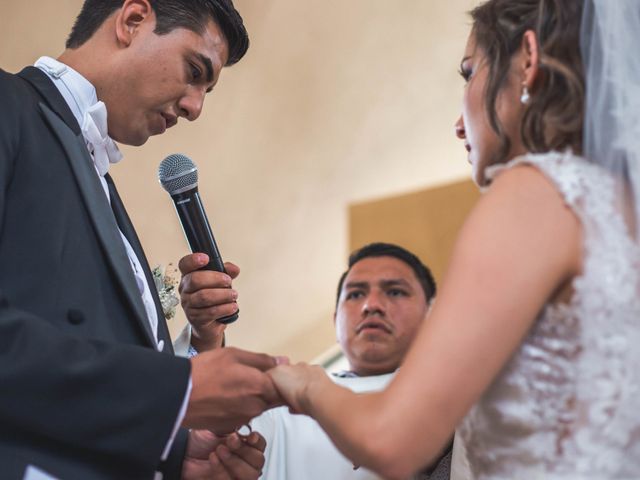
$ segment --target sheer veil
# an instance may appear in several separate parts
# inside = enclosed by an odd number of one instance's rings
[[[627,199],[631,196],[635,215],[636,239],[640,230],[640,53],[640,0],[585,0],[582,28],[581,48],[585,67],[586,89],[586,101],[584,131],[584,155],[591,161],[603,166],[616,176],[625,180],[622,184],[630,188],[621,188]]]

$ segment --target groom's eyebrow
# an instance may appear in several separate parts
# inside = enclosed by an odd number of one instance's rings
[[[198,53],[197,56],[203,64],[205,68],[205,73],[207,82],[210,83],[213,81],[214,75],[213,71],[213,67],[211,59],[200,53]]]

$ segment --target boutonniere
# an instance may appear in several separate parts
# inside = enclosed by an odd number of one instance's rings
[[[171,263],[164,269],[160,264],[153,268],[152,273],[155,285],[158,292],[160,301],[165,318],[169,320],[175,316],[176,306],[180,303],[177,293],[177,288],[178,283],[177,276],[177,270]]]

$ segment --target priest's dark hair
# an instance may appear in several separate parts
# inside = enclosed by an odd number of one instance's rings
[[[404,248],[395,244],[376,242],[367,245],[351,253],[348,264],[348,268],[342,275],[339,281],[337,292],[336,305],[338,304],[343,285],[346,278],[352,267],[358,262],[366,258],[377,257],[393,257],[405,263],[412,269],[424,292],[426,301],[429,303],[436,293],[436,284],[430,269],[425,265],[421,261],[416,255]]]

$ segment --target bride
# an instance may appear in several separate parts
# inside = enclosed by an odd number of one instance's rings
[[[440,294],[395,380],[380,394],[356,395],[332,383],[318,366],[280,366],[269,373],[293,411],[313,416],[355,465],[363,465],[390,478],[407,478],[438,455],[455,427],[467,450],[472,475],[477,479],[640,479],[640,250],[637,239],[640,135],[640,43],[640,0],[489,0],[472,11],[473,26],[461,64],[465,85],[462,115],[455,128],[469,153],[474,179],[486,191],[461,230]]]

